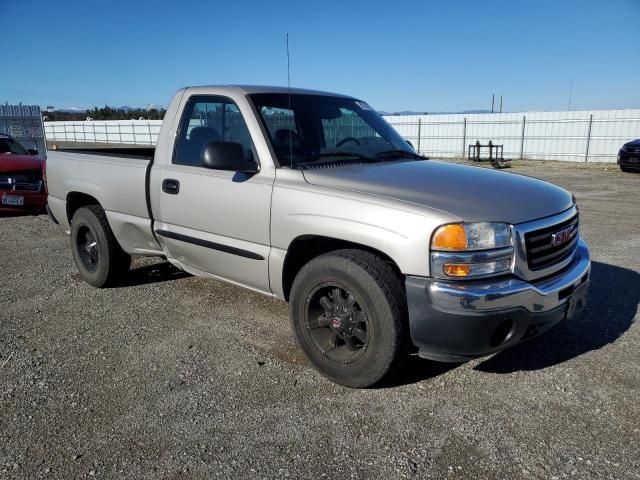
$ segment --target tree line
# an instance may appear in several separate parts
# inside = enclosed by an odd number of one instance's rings
[[[137,108],[132,109],[124,108],[114,108],[106,105],[103,107],[96,107],[83,111],[61,111],[55,110],[49,111],[45,110],[41,113],[46,121],[84,121],[88,118],[95,120],[136,120],[140,119],[163,120],[166,110],[153,108],[149,109]]]

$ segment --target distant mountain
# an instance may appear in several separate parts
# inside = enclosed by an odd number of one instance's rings
[[[153,104],[149,104],[142,107],[134,107],[126,105],[119,106],[115,107],[109,107],[115,110],[120,110],[126,112],[136,111],[143,110],[145,111],[153,109],[164,109],[165,107],[158,105]],[[51,111],[58,112],[65,112],[70,113],[85,112],[88,110],[93,110],[95,107],[70,107],[66,108],[56,108]],[[44,111],[48,111],[48,107],[43,106],[40,108]]]
[[[85,112],[87,109],[83,107],[71,107],[63,109],[56,108],[52,109],[43,106],[41,109],[43,111],[59,112],[72,113]]]
[[[509,113],[507,112],[491,112],[491,110],[481,109],[477,109],[479,110],[468,110],[460,112],[456,112],[456,113],[463,114],[481,114],[500,113]]]
[[[394,112],[378,111],[379,115],[388,115],[386,116],[395,115],[434,115],[457,114],[482,114],[491,113],[490,110],[477,109],[479,110],[468,110],[456,112],[427,112],[405,111]]]

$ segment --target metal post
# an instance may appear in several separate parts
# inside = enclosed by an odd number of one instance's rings
[[[526,120],[526,116],[523,116],[522,123],[521,141],[520,154],[520,160],[524,159],[524,146],[525,138]]]
[[[467,119],[466,116],[463,120],[463,127],[462,146],[462,156],[463,160],[465,158],[466,148],[466,144],[467,124]]]
[[[119,141],[120,144],[122,144],[122,139],[121,128],[121,124],[119,123],[117,123],[118,127]]]
[[[46,156],[47,148],[47,141],[46,134],[42,112],[40,112],[40,123],[42,130],[43,136],[44,148],[40,150],[40,155],[41,159],[43,155]]]
[[[149,141],[149,145],[153,145],[151,130],[150,120],[149,122],[148,120],[147,127],[148,125]]]
[[[421,118],[418,118],[418,129],[417,146],[417,150],[418,154],[420,154],[421,144]]]
[[[93,122],[92,121],[93,133],[93,139],[94,143],[97,143],[96,131],[95,127],[95,123]]]
[[[590,114],[588,128],[586,143],[585,160],[585,162],[588,162],[590,144],[592,128],[593,116],[593,114]]]

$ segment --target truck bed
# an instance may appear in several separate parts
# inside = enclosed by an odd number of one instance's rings
[[[157,254],[160,250],[152,231],[150,214],[147,197],[147,172],[152,157],[134,156],[121,151],[116,155],[103,152],[71,152],[49,151],[47,155],[47,185],[49,196],[49,207],[60,224],[69,232],[70,227],[67,215],[67,200],[76,192],[93,197],[98,201],[105,211],[111,227],[124,250],[133,254]]]

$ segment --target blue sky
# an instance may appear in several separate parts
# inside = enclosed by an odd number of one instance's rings
[[[0,77],[0,101],[68,107],[85,107],[104,104],[142,106],[149,104],[166,105],[175,90],[185,85],[234,83],[286,85],[285,32],[289,32],[293,86],[335,91],[361,97],[380,110],[450,111],[489,108],[492,93],[504,95],[505,111],[567,109],[570,87],[573,78],[572,109],[640,108],[640,0],[512,0],[332,1],[200,1],[136,0],[82,1],[0,0],[0,17],[3,65]]]

